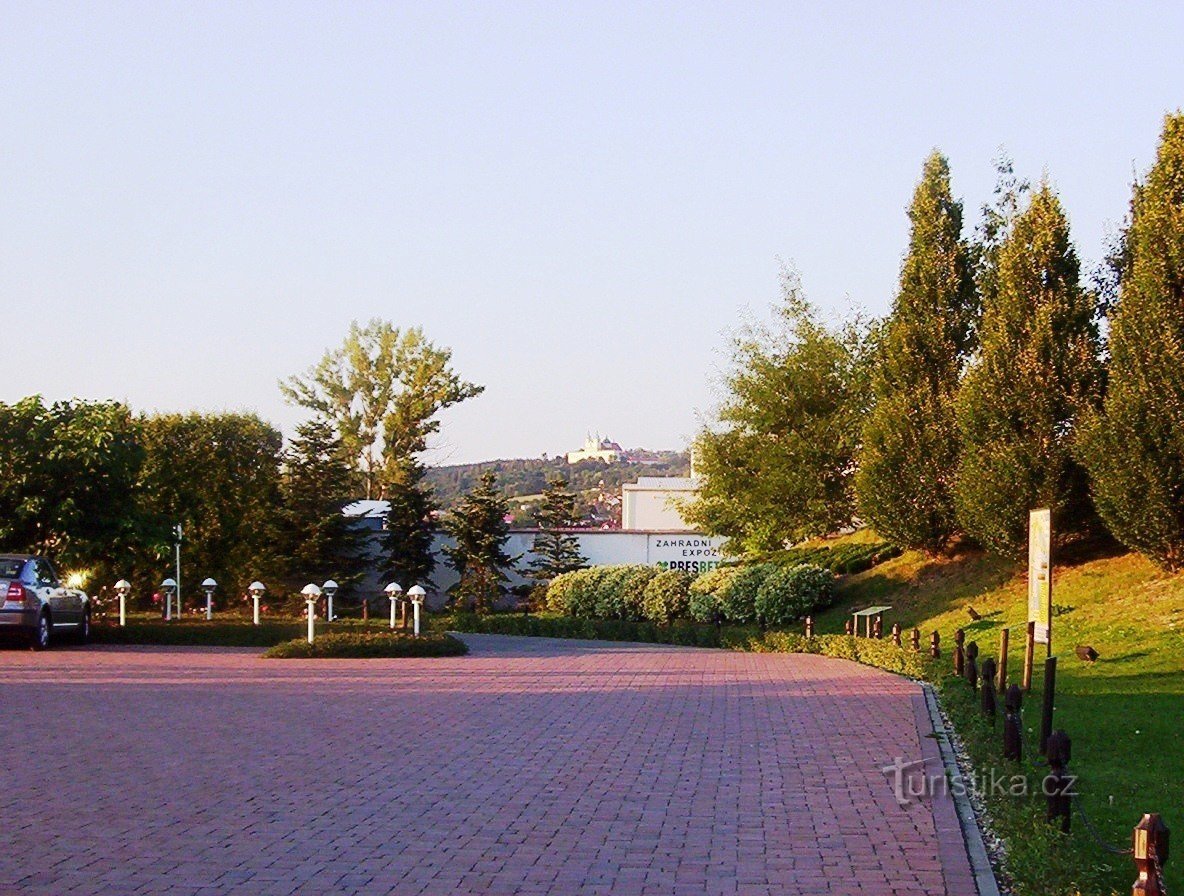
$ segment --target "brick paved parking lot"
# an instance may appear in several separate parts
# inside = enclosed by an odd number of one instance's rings
[[[950,894],[973,896],[970,872],[949,801],[898,806],[882,765],[935,753],[916,684],[838,659],[466,635],[474,651],[466,658],[417,660],[265,661],[254,650],[96,647],[46,653],[0,650],[0,775],[0,894],[416,894]]]

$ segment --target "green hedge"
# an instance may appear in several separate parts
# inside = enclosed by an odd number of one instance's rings
[[[139,645],[269,647],[297,637],[306,631],[306,621],[271,621],[255,626],[241,619],[230,621],[185,619],[166,622],[157,618],[149,621],[131,620],[125,628],[110,624],[94,624],[91,630],[91,642],[105,644],[135,644]]]
[[[643,615],[647,621],[661,625],[667,624],[687,616],[689,609],[689,588],[695,577],[690,573],[679,570],[665,570],[660,572],[649,581],[644,592],[642,603]]]
[[[447,634],[424,634],[417,638],[406,633],[385,631],[332,632],[318,636],[312,645],[300,638],[286,641],[271,647],[262,655],[266,658],[380,658],[457,656],[467,654],[468,648],[462,641]]]
[[[900,555],[901,549],[887,542],[868,543],[845,543],[834,546],[821,546],[802,548],[794,548],[760,554],[753,558],[758,561],[775,563],[783,566],[804,565],[814,565],[840,575],[862,572],[884,561]]]

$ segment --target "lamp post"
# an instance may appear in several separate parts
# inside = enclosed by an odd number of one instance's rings
[[[420,615],[421,607],[427,592],[419,585],[415,585],[409,589],[408,595],[413,604],[413,611],[414,617],[413,628],[414,636],[418,637],[420,633]]]
[[[385,587],[384,591],[388,595],[390,602],[390,630],[396,629],[396,605],[403,590],[399,583],[392,582]]]
[[[119,598],[119,625],[122,627],[126,626],[126,599],[131,590],[131,583],[125,579],[120,579],[114,586]]]
[[[171,621],[172,602],[173,596],[177,591],[177,584],[175,580],[171,578],[166,578],[160,583],[160,588],[163,593],[165,601],[165,621]]]
[[[266,586],[262,583],[256,580],[251,583],[248,587],[248,591],[252,597],[253,601],[253,624],[257,626],[261,624],[260,615],[260,600],[266,590]]]
[[[206,617],[207,621],[212,620],[212,598],[217,586],[217,582],[211,577],[208,577],[200,584],[206,596]]]
[[[333,607],[333,599],[339,587],[337,583],[333,580],[329,578],[321,587],[327,599],[326,614],[326,618],[328,622],[334,621],[335,617]]]
[[[314,643],[315,635],[315,623],[316,603],[322,593],[320,587],[313,583],[309,583],[303,588],[301,593],[305,596],[307,607],[307,640],[310,645]]]

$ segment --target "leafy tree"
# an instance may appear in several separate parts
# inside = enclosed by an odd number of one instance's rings
[[[321,361],[302,375],[293,376],[279,385],[289,401],[335,423],[347,453],[359,463],[368,498],[381,494],[385,481],[395,481],[401,465],[426,449],[428,437],[439,430],[438,411],[482,393],[483,387],[461,380],[451,368],[451,351],[429,342],[419,328],[400,329],[385,321],[373,320],[362,328],[354,321],[341,347],[326,352]]]
[[[86,585],[104,584],[122,573],[122,557],[140,541],[143,525],[137,509],[136,483],[144,457],[135,420],[126,406],[115,402],[62,401],[47,407],[37,395],[10,405],[0,404],[0,549],[46,553],[77,572],[88,573]]]
[[[366,534],[351,520],[343,515],[342,510],[352,500],[355,476],[340,439],[331,425],[320,419],[301,424],[284,457],[280,487],[281,504],[277,513],[276,527],[281,574],[289,591],[297,591],[308,581],[321,582],[331,577],[347,590],[359,581],[369,562],[366,547]]]
[[[725,551],[772,550],[791,542],[833,531],[851,523],[855,511],[852,477],[863,417],[869,401],[866,329],[857,320],[832,329],[821,323],[813,307],[802,297],[797,277],[787,272],[784,277],[784,301],[779,310],[780,327],[770,330],[750,326],[734,342],[733,367],[725,382],[727,393],[718,414],[718,426],[704,429],[696,440],[696,470],[701,482],[697,497],[682,509],[686,519],[711,534],[726,536]]]
[[[962,207],[951,195],[948,162],[936,151],[926,161],[909,211],[911,234],[909,250],[902,269],[900,288],[885,328],[872,381],[876,403],[863,428],[863,446],[855,484],[861,516],[880,533],[899,545],[934,552],[943,548],[956,531],[953,491],[959,452],[954,405],[962,367],[972,346],[977,301],[970,253],[962,237]]]
[[[154,586],[171,567],[173,524],[181,522],[184,534],[182,594],[190,596],[198,593],[198,582],[210,575],[219,582],[221,597],[240,594],[253,578],[271,579],[278,572],[275,527],[276,508],[280,505],[280,468],[282,437],[277,430],[253,414],[225,413],[190,413],[147,416],[139,420],[146,456],[140,483],[144,511],[152,524],[152,535],[137,562],[140,585]]]
[[[579,541],[575,536],[565,530],[573,527],[577,524],[575,495],[568,489],[567,481],[560,476],[550,482],[535,512],[536,522],[540,529],[533,541],[533,552],[535,556],[530,565],[531,570],[539,580],[546,582],[558,575],[585,567],[588,560],[581,555]]]
[[[436,561],[432,549],[433,540],[437,527],[435,519],[437,508],[432,492],[424,480],[425,470],[415,461],[407,461],[401,475],[393,477],[387,486],[386,499],[389,503],[384,536],[383,571],[388,580],[400,583],[406,589],[415,584],[430,585]]]
[[[454,590],[457,598],[476,612],[490,611],[501,592],[502,583],[507,579],[506,572],[515,566],[517,559],[504,551],[510,528],[507,522],[508,503],[498,490],[495,476],[488,472],[483,474],[479,483],[444,520],[443,529],[454,539],[454,544],[443,549],[449,563],[461,577]]]
[[[1046,506],[1053,510],[1055,531],[1066,534],[1088,530],[1093,516],[1084,471],[1073,457],[1077,420],[1098,401],[1101,383],[1095,298],[1079,284],[1079,262],[1071,242],[1068,223],[1053,191],[1045,184],[1035,191],[998,246],[984,283],[981,354],[967,373],[955,404],[963,450],[954,494],[958,517],[966,532],[995,553],[1019,554],[1025,545],[1029,509]]]
[[[1110,317],[1110,379],[1103,409],[1086,425],[1080,453],[1092,476],[1093,496],[1103,521],[1118,539],[1172,570],[1184,568],[1184,113],[1166,117],[1156,162],[1144,183],[1135,185],[1131,219],[1117,255],[1120,278],[1119,300]]]

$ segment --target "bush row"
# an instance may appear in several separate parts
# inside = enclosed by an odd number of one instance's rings
[[[937,662],[926,653],[896,647],[891,640],[866,639],[843,635],[823,635],[807,638],[799,634],[781,631],[756,632],[751,627],[721,626],[678,620],[669,625],[623,620],[504,614],[484,615],[460,614],[448,621],[451,629],[461,632],[683,645],[768,653],[810,653],[848,659],[919,679],[931,679]]]
[[[830,604],[833,596],[834,574],[818,566],[760,563],[751,565],[719,567],[696,577],[684,572],[641,565],[600,566],[559,575],[548,586],[546,600],[548,610],[581,619],[623,620],[668,625],[683,618],[705,623],[786,625]]]
[[[318,636],[312,645],[305,639],[295,639],[283,642],[271,647],[262,655],[267,658],[369,658],[457,656],[467,654],[468,648],[462,641],[449,635],[440,633],[422,635],[418,638],[405,633],[385,631],[358,631],[354,632],[336,632]]]
[[[833,546],[798,547],[763,554],[758,559],[783,565],[799,565],[808,564],[818,566],[840,575],[852,574],[865,571],[882,562],[900,555],[902,549],[885,541],[866,543],[845,543]]]

